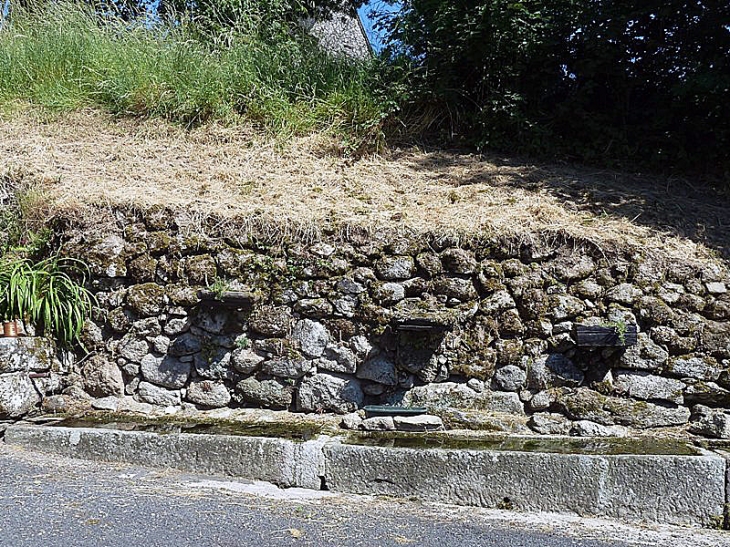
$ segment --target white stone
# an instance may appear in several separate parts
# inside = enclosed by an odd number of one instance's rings
[[[727,288],[723,282],[707,282],[706,285],[707,291],[711,294],[723,294],[727,292]]]
[[[603,425],[587,420],[581,420],[573,423],[573,426],[570,432],[573,435],[583,437],[623,437],[627,435],[627,429],[622,426],[609,426]]]
[[[440,417],[431,415],[420,415],[416,416],[393,416],[393,422],[397,430],[406,431],[427,431],[443,429],[443,422]]]
[[[309,357],[314,358],[320,357],[323,353],[330,339],[330,335],[325,326],[318,322],[307,319],[296,322],[292,335],[293,340],[299,343],[302,352]]]
[[[648,372],[638,371],[617,370],[613,372],[614,380],[614,389],[619,393],[627,395],[634,398],[645,400],[664,400],[678,404],[682,404],[684,401],[683,394],[684,384],[678,380],[652,375]]]
[[[368,431],[391,431],[396,429],[394,422],[394,418],[389,416],[378,416],[366,419],[360,425],[361,429]]]

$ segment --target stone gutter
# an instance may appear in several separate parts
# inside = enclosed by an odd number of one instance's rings
[[[324,436],[301,442],[278,438],[178,433],[165,434],[109,429],[56,427],[16,424],[6,427],[4,441],[9,444],[71,457],[173,468],[191,472],[229,475],[245,479],[268,481],[279,486],[330,490],[334,492],[408,497],[451,504],[535,511],[561,512],[634,521],[696,526],[722,526],[728,496],[728,456],[701,449],[694,455],[609,455],[431,448],[419,449],[353,445],[343,443],[343,438]]]

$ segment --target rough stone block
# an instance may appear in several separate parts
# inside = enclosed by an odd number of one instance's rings
[[[25,371],[46,371],[50,369],[53,363],[55,352],[53,345],[48,339],[37,337],[0,337],[0,374]]]
[[[16,373],[0,374],[0,419],[13,418],[20,418],[26,414],[40,403],[41,399],[34,386],[32,381],[29,377],[28,372],[14,372]]]
[[[571,454],[460,450],[386,448],[332,444],[325,446],[326,478],[330,491],[362,494],[413,497],[428,501],[497,508],[506,499],[518,509],[563,512],[674,524],[705,525],[722,512],[725,501],[725,463],[722,458],[708,454],[701,456],[602,456]]]
[[[678,380],[652,375],[648,372],[623,370],[616,370],[613,372],[614,380],[614,388],[617,393],[624,394],[634,398],[645,400],[664,400],[678,404],[682,404],[684,401],[683,394],[684,384]]]
[[[358,380],[344,376],[333,374],[320,373],[305,379],[299,387],[297,394],[297,406],[300,411],[308,412],[329,411],[337,412],[342,414],[352,412],[362,406],[364,395]]]
[[[394,425],[397,430],[411,432],[418,432],[438,430],[443,429],[444,426],[441,418],[437,416],[427,415],[419,415],[417,416],[394,416],[393,421]]]

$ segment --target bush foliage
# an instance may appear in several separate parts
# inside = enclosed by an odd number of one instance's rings
[[[625,0],[470,0],[456,2],[445,0],[404,0],[402,10],[380,21],[391,32],[387,55],[410,68],[411,106],[443,113],[438,125],[443,133],[459,134],[485,147],[563,157],[595,163],[642,166],[660,170],[682,169],[729,175],[730,171],[730,108],[726,105],[730,84],[730,3],[711,0],[648,0],[641,2]]]

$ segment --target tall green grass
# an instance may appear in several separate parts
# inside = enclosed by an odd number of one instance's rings
[[[325,55],[313,41],[296,30],[265,36],[246,26],[246,30],[231,30],[216,39],[202,36],[193,25],[183,22],[149,25],[96,14],[81,4],[70,1],[49,3],[29,11],[15,9],[9,22],[0,33],[0,102],[23,101],[58,110],[70,110],[89,106],[102,107],[116,114],[163,118],[191,125],[214,119],[251,121],[277,133],[302,134],[317,131],[331,132],[359,142],[376,137],[389,104],[379,91],[373,62],[360,62]]]

